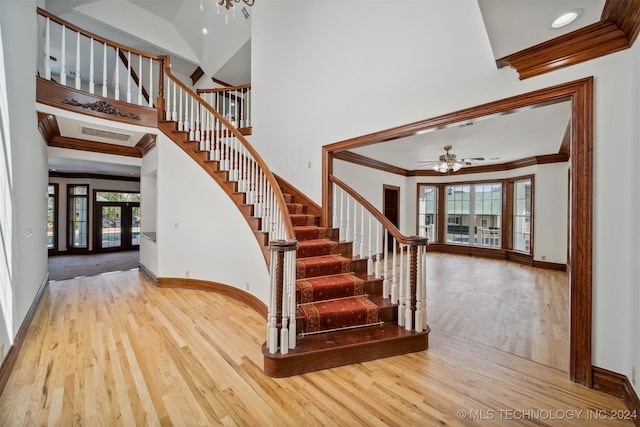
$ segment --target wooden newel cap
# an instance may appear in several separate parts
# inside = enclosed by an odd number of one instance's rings
[[[269,242],[269,247],[270,251],[285,252],[297,250],[299,245],[297,240],[288,241],[282,240],[273,240]]]
[[[407,244],[412,245],[422,246],[428,244],[428,240],[426,237],[418,236],[410,236],[405,240],[407,240]]]

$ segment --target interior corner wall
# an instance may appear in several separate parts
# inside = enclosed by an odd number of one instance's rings
[[[162,133],[157,137],[156,148],[158,152],[157,181],[157,231],[158,277],[200,279],[234,287],[251,294],[264,302],[268,302],[270,281],[266,263],[260,247],[252,230],[236,206],[222,188],[178,146]]]
[[[0,22],[5,70],[5,86],[8,111],[3,111],[3,131],[5,163],[2,167],[10,170],[8,185],[3,189],[9,192],[3,195],[3,216],[11,211],[11,223],[2,224],[5,238],[3,243],[9,275],[3,275],[2,295],[11,313],[3,313],[4,328],[10,340],[14,339],[33,302],[38,290],[45,280],[47,273],[47,162],[46,145],[36,126],[37,120],[35,105],[35,71],[37,67],[37,40],[36,1],[24,0],[3,0],[0,4]]]
[[[321,174],[322,146],[329,144],[544,88],[592,76],[594,85],[593,261],[593,365],[617,372],[630,373],[630,349],[638,347],[637,323],[628,302],[637,284],[637,274],[628,266],[637,264],[637,236],[628,232],[637,218],[635,198],[629,196],[637,193],[636,162],[627,161],[635,141],[630,130],[639,113],[631,108],[633,95],[629,86],[639,78],[633,72],[631,51],[626,50],[521,81],[512,68],[497,69],[477,2],[459,1],[404,2],[408,7],[390,7],[383,2],[342,2],[338,11],[333,3],[322,0],[274,0],[269,2],[255,2],[252,18],[252,41],[253,143],[272,170],[318,202],[321,198]]]

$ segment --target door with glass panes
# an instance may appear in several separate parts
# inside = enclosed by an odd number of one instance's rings
[[[139,194],[103,192],[97,192],[95,204],[96,218],[95,222],[96,226],[95,234],[96,238],[95,247],[97,251],[112,251],[134,249],[138,248],[140,244],[140,211]]]

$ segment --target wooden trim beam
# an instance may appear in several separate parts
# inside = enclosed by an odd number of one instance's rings
[[[104,174],[90,173],[78,172],[80,173],[72,172],[66,172],[50,171],[48,175],[50,177],[69,178],[92,179],[98,179],[120,181],[136,182],[140,182],[140,177],[130,176],[123,176]]]
[[[141,151],[134,147],[92,141],[68,137],[56,136],[47,142],[49,146],[54,147],[78,150],[131,157],[142,157]]]
[[[200,78],[205,74],[201,67],[199,65],[192,73],[190,76],[191,82],[192,80],[192,85],[195,85]]]
[[[370,158],[359,154],[348,151],[334,153],[334,159],[341,160],[367,167],[404,176],[410,176],[412,171],[391,165],[387,163]]]
[[[135,146],[135,147],[139,152],[141,157],[143,157],[155,147],[156,143],[156,135],[150,134],[148,133],[143,136]]]
[[[496,60],[498,68],[509,66],[517,71],[521,80],[590,60],[626,49],[632,46],[640,30],[640,0],[607,0],[600,21],[590,25]]]

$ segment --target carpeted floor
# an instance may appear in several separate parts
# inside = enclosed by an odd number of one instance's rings
[[[139,250],[130,250],[132,251],[115,252],[99,254],[81,255],[69,255],[51,256],[48,260],[49,280],[64,280],[82,276],[91,276],[114,271],[124,271],[138,268],[139,262]]]

